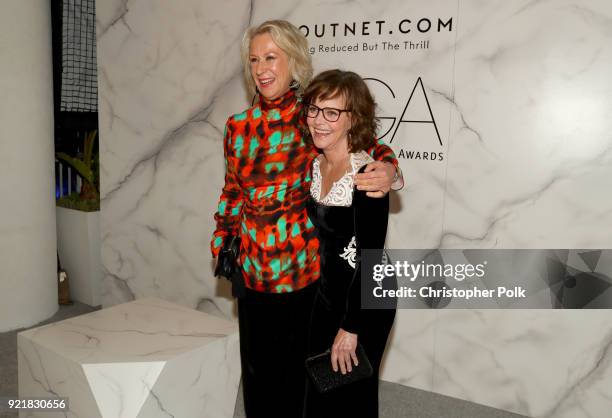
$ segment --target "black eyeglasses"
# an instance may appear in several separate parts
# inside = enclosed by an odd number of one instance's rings
[[[341,113],[346,112],[350,112],[350,109],[339,109],[327,107],[325,108],[320,108],[313,104],[308,104],[306,107],[306,113],[307,117],[312,118],[316,118],[320,111],[322,111],[323,116],[326,121],[331,122],[335,122],[340,118]]]

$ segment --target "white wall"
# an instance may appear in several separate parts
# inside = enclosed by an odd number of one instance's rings
[[[57,309],[56,239],[55,222],[52,66],[51,51],[51,23],[49,2],[13,0],[5,0],[0,3],[0,25],[2,32],[0,39],[0,147],[0,194],[2,201],[0,224],[0,332],[32,325],[52,315]]]
[[[296,24],[309,26],[316,70],[339,66],[386,82],[394,93],[371,81],[383,116],[399,118],[419,76],[422,81],[439,129],[441,145],[431,124],[401,124],[391,144],[396,153],[425,152],[444,155],[442,160],[400,159],[407,186],[392,198],[397,211],[391,215],[388,244],[398,248],[612,248],[612,195],[607,193],[612,175],[612,121],[607,115],[612,107],[612,51],[609,47],[612,3],[594,0],[519,1],[435,0],[427,2],[385,1],[239,1],[188,0],[180,1],[98,1],[102,199],[102,254],[105,277],[105,306],[152,294],[190,306],[232,314],[233,305],[220,293],[210,265],[209,241],[224,172],[221,137],[226,117],[249,106],[241,82],[238,44],[246,27],[271,18],[285,18]],[[541,417],[604,417],[612,408],[612,354],[609,349],[612,332],[612,316],[606,311],[405,311],[399,313],[382,378],[527,415]],[[359,22],[357,35],[331,34],[329,25],[324,37],[313,36],[314,24]],[[376,51],[352,53],[319,52],[319,46],[364,43],[379,45]],[[418,91],[404,119],[429,118],[424,96]],[[430,41],[427,49],[402,50],[405,41]],[[436,29],[419,33],[418,20],[429,17]],[[452,31],[437,30],[437,18],[453,19]],[[401,44],[399,50],[381,50],[385,41]],[[379,34],[377,20],[385,21]]]
[[[101,244],[99,218],[100,220],[100,211],[85,212],[56,206],[57,235],[58,249],[63,269],[69,273],[68,279],[71,299],[92,306],[101,306],[102,269],[100,264]]]

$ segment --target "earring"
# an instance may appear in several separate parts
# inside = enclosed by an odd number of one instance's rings
[[[294,79],[289,84],[290,89],[294,89],[294,90],[298,89],[300,85],[299,82]]]

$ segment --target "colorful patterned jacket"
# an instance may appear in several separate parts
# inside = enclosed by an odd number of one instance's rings
[[[211,244],[212,253],[215,258],[223,245],[225,237],[239,232],[241,236],[241,263],[246,286],[251,289],[262,292],[281,293],[300,289],[317,280],[320,274],[318,247],[319,243],[314,226],[307,216],[306,203],[309,195],[312,162],[319,152],[303,139],[300,132],[301,104],[291,90],[279,99],[270,102],[262,100],[244,112],[230,117],[226,124],[224,136],[224,153],[226,164],[225,184],[222,191],[217,212],[214,216],[216,225]],[[380,142],[369,151],[374,159],[390,161],[397,165],[397,160],[389,147]]]

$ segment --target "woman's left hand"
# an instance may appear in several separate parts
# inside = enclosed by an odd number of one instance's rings
[[[368,164],[364,173],[359,173],[355,175],[355,184],[358,190],[366,191],[367,196],[372,197],[383,197],[390,191],[396,171],[395,166],[389,162],[375,161]]]
[[[343,375],[352,371],[352,366],[351,359],[356,367],[358,365],[358,361],[356,351],[358,336],[345,330],[340,328],[335,338],[331,351],[331,362],[334,372],[337,372],[339,367]]]

